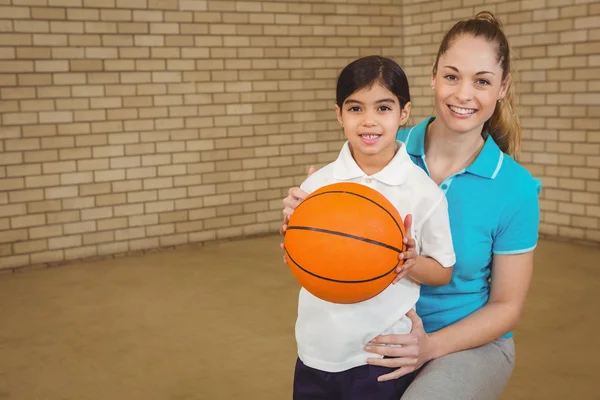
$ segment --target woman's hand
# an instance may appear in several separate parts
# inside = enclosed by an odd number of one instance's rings
[[[364,349],[369,352],[393,358],[368,358],[367,363],[371,365],[384,366],[390,368],[397,368],[395,371],[378,377],[378,381],[385,381],[399,378],[418,369],[427,362],[434,359],[434,345],[429,335],[425,333],[421,319],[414,310],[410,310],[406,315],[411,319],[412,324],[411,334],[382,335],[375,338]]]
[[[417,258],[416,245],[416,241],[412,237],[412,214],[407,214],[404,220],[405,231],[406,235],[403,240],[403,242],[406,246],[406,250],[399,254],[399,260],[403,260],[405,262],[396,268],[397,275],[391,284],[395,284],[403,278],[404,278],[411,268],[413,268],[416,264]]]

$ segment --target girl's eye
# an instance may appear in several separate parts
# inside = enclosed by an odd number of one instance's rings
[[[352,106],[354,107],[351,107],[347,110],[353,112],[358,112],[360,111],[360,107],[356,106]]]
[[[383,105],[378,108],[378,111],[388,111],[392,109],[389,106]]]

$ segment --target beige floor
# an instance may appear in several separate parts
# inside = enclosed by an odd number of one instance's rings
[[[5,400],[100,400],[269,399],[289,399],[295,350],[293,335],[297,286],[281,259],[277,237],[265,237],[204,247],[10,274],[0,274],[0,399]],[[537,255],[534,282],[521,323],[516,331],[517,366],[503,400],[558,399],[600,399],[600,309],[600,248],[545,241],[540,244]]]

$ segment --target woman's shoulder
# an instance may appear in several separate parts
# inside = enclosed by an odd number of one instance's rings
[[[397,131],[396,139],[406,144],[409,139],[414,131],[419,132],[424,131],[429,123],[433,117],[426,117],[419,122],[415,125],[411,126],[403,127]]]
[[[542,188],[541,180],[532,175],[530,171],[511,156],[503,153],[503,161],[497,177],[503,184],[510,188],[510,191],[518,195],[517,197],[527,194],[533,194],[537,197]]]

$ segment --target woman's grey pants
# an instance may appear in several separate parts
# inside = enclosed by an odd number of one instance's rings
[[[509,379],[514,366],[515,349],[513,339],[501,338],[495,341],[483,346],[450,354],[430,362],[423,367],[400,400],[495,400],[499,398]]]

